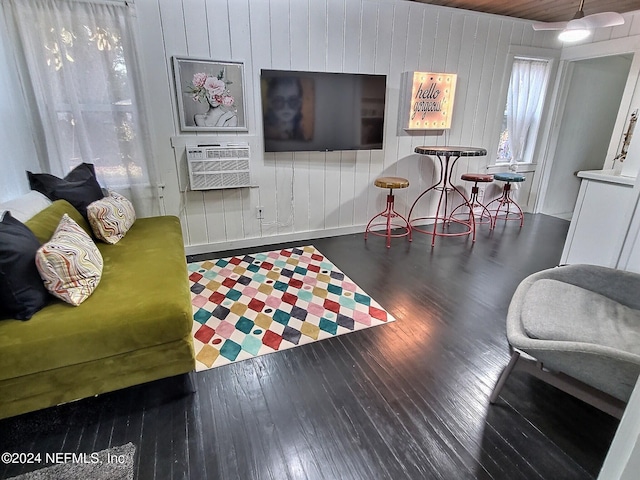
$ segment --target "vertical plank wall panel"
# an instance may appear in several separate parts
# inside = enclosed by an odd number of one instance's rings
[[[464,72],[468,67],[461,63],[461,58],[468,56],[468,43],[463,50],[463,40],[465,21],[465,17],[455,14],[452,17],[447,43],[445,65],[444,72],[458,72],[457,85],[455,95],[454,109],[452,113],[453,117],[451,128],[445,132],[444,138],[449,145],[461,145],[461,130],[462,124],[465,114],[466,106],[464,102],[464,98],[466,94],[467,79]]]
[[[309,70],[314,71],[327,71],[327,7],[325,3],[309,0],[308,28],[309,32]],[[311,152],[309,157],[310,181],[310,225],[312,229],[326,229],[326,211],[325,178],[326,174],[325,161],[325,152]]]
[[[272,68],[271,17],[271,7],[269,2],[257,2],[251,1],[249,5],[249,17],[244,21],[250,21],[250,33],[251,57],[255,77],[262,68]],[[276,221],[275,182],[274,154],[264,154],[261,159],[261,151],[256,151],[253,155],[252,164],[254,181],[257,181],[260,186],[258,193],[259,204],[264,208],[264,223],[271,223]],[[262,125],[262,121],[257,119],[257,112],[261,110],[261,96],[259,88],[254,88],[253,92],[247,92],[248,97],[253,97],[256,114],[255,126]],[[273,235],[277,230],[273,227],[260,227],[261,234]],[[256,127],[255,134],[259,133]],[[259,146],[263,148],[262,141]]]
[[[357,224],[355,219],[356,213],[356,205],[361,201],[356,180],[357,151],[342,152],[341,159],[341,165],[340,188],[342,201],[340,206],[339,223],[340,227],[349,227]],[[360,37],[362,33],[361,17],[362,11],[362,2],[358,0],[345,1],[343,45],[344,54],[342,71],[359,73]]]
[[[523,41],[526,34],[532,31],[532,29],[528,27],[525,30],[525,25],[521,23],[514,23],[512,27],[512,32],[509,44],[516,45],[524,45]]]
[[[461,37],[461,45],[465,46],[459,52],[457,71],[459,72],[458,81],[462,80],[455,98],[467,107],[456,120],[459,134],[459,140],[451,143],[473,146],[483,146],[481,145],[471,145],[467,139],[471,138],[472,126],[475,118],[473,106],[477,103],[477,84],[478,76],[473,74],[472,66],[474,54],[478,43],[485,41],[477,38],[477,32],[479,17],[465,17]],[[455,186],[464,184],[460,179],[462,173],[469,171],[469,157],[462,157],[457,162],[450,179]],[[452,198],[454,203],[461,201],[455,194]]]
[[[361,23],[361,28],[358,71],[364,73],[374,73],[375,69],[376,41],[377,35],[378,9],[376,4],[365,0],[362,4]]]
[[[410,135],[411,142],[408,148],[404,153],[404,161],[409,165],[408,176],[410,180],[410,187],[405,191],[405,196],[407,207],[407,215],[411,205],[418,195],[433,183],[433,175],[435,171],[432,162],[428,164],[429,168],[427,177],[423,173],[427,171],[422,168],[427,165],[420,156],[414,153],[415,147],[428,144],[433,142],[433,136],[422,133],[412,132]],[[422,30],[420,46],[417,62],[417,71],[421,71],[432,72],[439,71],[434,64],[434,53],[437,46],[436,41],[439,19],[442,9],[435,12],[424,11],[422,18]],[[407,57],[407,63],[412,60]],[[412,70],[407,68],[408,71]]]
[[[326,207],[324,185],[324,164],[325,152],[309,152],[309,226],[311,230],[323,230],[325,227],[325,209]]]
[[[291,192],[293,188],[293,154],[288,152],[274,154],[275,191],[276,227],[274,231],[280,234],[293,232],[293,208]],[[271,17],[272,63],[273,68],[286,70],[291,68],[292,59],[291,55],[290,16],[290,0],[271,0]]]
[[[394,6],[394,25],[391,42],[391,54],[389,60],[388,90],[390,97],[389,108],[387,112],[390,121],[386,129],[386,136],[389,140],[385,147],[385,174],[395,176],[400,175],[399,166],[399,161],[408,147],[407,137],[396,136],[399,111],[401,74],[405,69],[408,46],[408,37],[411,33],[410,28],[410,11],[412,6],[412,2],[404,2]]]
[[[393,3],[380,3],[378,18],[378,34],[376,40],[376,73],[387,73],[387,92],[386,117],[389,121],[385,128],[384,162],[382,170],[377,174],[391,174],[390,167],[395,167],[395,153],[397,149],[397,137],[394,122],[397,117],[397,112],[399,97],[399,90],[400,72],[392,62],[394,57],[394,39],[395,41],[395,49],[402,53],[395,55],[404,55],[405,41],[400,42],[400,36],[404,41],[404,34],[406,30],[409,2],[397,2]]]
[[[225,0],[215,0],[207,3],[203,0],[183,0],[184,20],[186,28],[187,52],[188,56],[196,58],[223,60],[229,59],[229,46],[226,4]],[[211,243],[222,241],[226,238],[224,221],[225,211],[222,207],[222,191],[214,190],[213,191],[191,192],[186,193],[189,199],[200,195],[203,210],[202,214],[194,209],[188,209],[187,213],[190,231],[200,235],[203,230],[206,240],[197,243]],[[189,139],[189,144],[197,144],[200,131]],[[219,12],[218,24],[213,23],[212,11]],[[212,132],[202,132],[210,135]],[[221,23],[220,18],[224,19]]]
[[[345,5],[344,63],[344,71],[351,72],[361,72],[359,63],[360,53],[360,44],[363,32],[362,23],[362,0],[348,0]]]
[[[161,0],[161,13],[163,21],[163,32],[166,43],[167,62],[169,66],[169,72],[172,72],[172,55],[185,56],[189,55],[187,41],[188,31],[184,28],[185,23],[183,2]],[[184,224],[188,232],[188,237],[190,244],[206,243],[208,240],[206,232],[206,217],[202,192],[185,191],[181,194],[184,204],[180,215],[184,217]],[[173,153],[175,169],[181,163],[185,161],[184,152],[176,148]],[[180,130],[176,113],[174,117],[174,132]],[[173,98],[174,103],[178,93],[174,85]],[[169,81],[173,84],[172,75]]]
[[[150,130],[155,136],[152,142],[153,148],[152,153],[155,160],[156,173],[159,181],[165,184],[163,201],[165,214],[178,215],[180,211],[181,198],[174,154],[168,140],[174,131],[175,104],[169,100],[175,95],[171,89],[172,81],[155,81],[146,84],[145,91],[147,98],[147,105],[153,99],[166,99],[166,101],[155,101],[149,114]],[[137,11],[140,18],[145,18],[145,28],[140,31],[140,47],[146,54],[140,56],[144,69],[149,78],[162,79],[171,79],[171,66],[167,58],[164,45],[166,38],[163,33],[160,4],[154,1],[137,3]],[[185,243],[189,244],[188,230],[182,216],[181,217]]]
[[[310,189],[310,185],[313,180],[310,173],[310,152],[295,152],[293,160],[294,188],[293,196],[295,200],[294,204],[293,231],[300,232],[311,230],[310,221],[310,211],[312,207]]]
[[[310,157],[309,152],[295,152],[293,159],[293,187],[294,203],[293,232],[310,231],[310,184],[311,180],[310,173]],[[310,48],[315,48],[310,45],[309,32],[309,2],[292,2],[290,6],[291,15],[289,20],[290,28],[291,68],[294,70],[309,71],[309,64]]]
[[[247,64],[245,56],[250,51],[249,47],[248,23],[237,14],[232,17],[232,9],[243,13],[246,20],[248,11],[244,1],[227,1],[220,13],[220,18],[216,19],[216,11],[207,10],[207,16],[214,16],[213,21],[209,19],[209,29],[215,28],[226,31],[220,37],[221,43],[220,50],[214,49],[222,55],[226,55],[224,59],[244,62],[245,84],[245,91],[253,87],[253,83],[250,72],[252,66]],[[245,188],[220,190],[220,195],[205,196],[207,206],[213,204],[214,208],[220,209],[224,212],[223,224],[209,224],[209,232],[210,238],[224,235],[221,241],[243,238],[248,235],[245,229],[245,215],[255,220],[255,215],[249,215],[249,205],[245,205],[245,199],[249,203],[250,189]],[[253,125],[252,118],[252,108],[247,108],[245,121],[249,128]],[[243,140],[242,136],[236,134],[238,142]],[[255,232],[260,231],[256,227]]]
[[[397,148],[397,140],[394,123],[397,116],[397,112],[399,73],[390,71],[395,14],[395,7],[400,3],[380,2],[378,6],[376,44],[375,53],[375,73],[387,74],[387,98],[385,116],[384,151],[372,151],[372,158],[371,173],[374,178],[388,173],[388,168]],[[369,197],[372,215],[383,210],[386,196],[376,187]],[[406,28],[406,22],[404,27],[397,27],[401,29]]]
[[[625,19],[625,21],[630,23],[630,26],[629,35],[639,35],[640,33],[640,14],[626,14],[628,15],[624,15]]]
[[[339,185],[341,198],[338,223],[340,227],[348,227],[355,224],[354,220],[355,212],[355,202],[356,198],[355,183],[356,159],[356,151],[343,151],[340,156],[340,183]]]
[[[309,35],[310,39],[309,60],[310,71],[327,71],[327,23],[328,19],[327,8],[325,2],[314,0],[309,0]]]
[[[341,191],[341,161],[342,153],[337,151],[331,151],[325,153],[325,221],[325,228],[336,228],[340,226],[340,212],[344,194],[346,200],[348,193]],[[345,0],[327,0],[327,9],[329,13],[327,20],[327,38],[326,47],[327,71],[334,72],[343,72],[345,27],[344,17],[345,5]],[[336,111],[336,115],[341,114]]]
[[[533,29],[528,27],[529,26],[521,25],[523,30],[523,31],[520,43],[522,45],[532,45],[535,32],[534,33]]]
[[[429,60],[429,68],[424,69],[431,72],[438,72],[455,73],[446,68],[447,55],[450,33],[452,27],[453,11],[449,9],[438,9],[430,15],[431,12],[425,12],[425,17],[430,20],[423,30],[432,32],[433,38],[424,48],[426,52],[421,54]],[[437,180],[440,169],[436,158],[432,157],[419,155],[412,153],[416,146],[423,145],[439,145],[445,141],[439,131],[428,131],[424,137],[423,141],[416,142],[417,138],[413,137],[408,159],[415,162],[417,174],[419,181],[410,186],[406,196],[411,203],[425,190]],[[423,217],[433,214],[434,195],[422,197],[415,209],[414,217]],[[429,53],[428,48],[432,45],[433,49]],[[454,107],[458,103],[454,101]]]
[[[424,9],[417,4],[409,4],[410,8],[408,14],[408,25],[406,31],[404,53],[401,66],[399,58],[391,68],[399,68],[401,72],[420,71],[419,65],[420,63],[424,30]],[[413,143],[415,135],[401,129],[399,114],[399,102],[407,100],[403,97],[410,94],[410,92],[401,92],[402,85],[400,85],[398,96],[398,107],[392,121],[398,134],[398,141],[396,153],[396,174],[409,180],[411,185],[416,184],[418,159],[413,155],[414,148]],[[406,216],[415,197],[414,191],[421,191],[414,189],[404,189],[395,191],[397,211]],[[398,38],[398,43],[403,39]],[[427,47],[430,51],[433,47]]]
[[[327,11],[329,12],[327,24],[327,71],[332,72],[344,72],[345,31],[345,0],[327,0]]]
[[[253,99],[252,92],[259,91],[259,70],[255,71],[255,65],[252,58],[250,25],[248,21],[250,14],[249,0],[236,0],[228,2],[231,54],[232,58],[244,62],[246,106],[247,123],[250,130],[257,131],[261,128],[262,122],[258,117],[261,113],[261,108]],[[235,230],[229,225],[235,221],[227,214],[226,221],[230,239],[251,238],[260,236],[260,223],[256,217],[254,208],[259,205],[259,192],[257,188],[244,188],[236,190],[237,202],[239,202],[240,218],[235,220],[241,230]],[[256,183],[256,164],[263,162],[261,154],[261,145],[253,144],[251,157],[252,181]],[[238,134],[238,141],[245,140],[243,134]]]
[[[355,153],[354,188],[354,193],[355,197],[354,204],[354,225],[366,225],[373,214],[369,215],[368,210],[368,199],[372,192],[376,188],[370,180],[369,175],[371,160],[371,155],[370,151],[360,150]]]
[[[490,119],[489,97],[492,86],[493,70],[495,63],[495,54],[499,33],[499,29],[492,28],[494,22],[489,17],[485,17],[480,20],[478,28],[478,39],[483,39],[483,48],[482,55],[478,54],[475,58],[481,64],[472,68],[472,72],[479,72],[478,97],[475,107],[474,122],[470,138],[473,145],[479,145],[483,142],[490,141],[490,139],[485,140],[484,133],[486,126]],[[483,147],[488,149],[488,145],[482,144]],[[478,173],[483,173],[478,169]]]
[[[195,243],[210,243],[224,239],[224,235],[212,236],[211,229],[223,223],[224,214],[223,209],[215,209],[215,203],[211,201],[212,193],[207,191],[189,191],[185,194],[188,201],[188,206],[186,214],[190,235]],[[183,17],[184,25],[189,27],[185,29],[187,48],[186,56],[206,59],[213,57],[210,45],[211,38],[210,29],[207,23],[207,7],[204,0],[183,0]],[[196,144],[198,140],[196,135],[190,143]],[[176,150],[176,155],[184,154],[180,150]],[[218,191],[216,196],[221,199],[221,195]]]
[[[345,50],[345,70],[363,73],[370,73],[364,69],[361,60],[364,51],[371,52],[370,46],[365,47],[362,42],[367,27],[364,23],[364,5],[361,0],[346,3]],[[368,222],[366,210],[369,185],[368,181],[369,163],[370,156],[367,152],[355,151],[352,157],[353,190],[352,213],[352,225],[362,225]]]
[[[491,144],[488,148],[489,161],[493,164],[497,151],[497,140],[499,136],[502,121],[501,115],[504,111],[506,99],[502,94],[501,87],[506,74],[505,70],[512,28],[512,23],[504,20],[492,19],[491,28],[490,30],[499,32],[497,43],[495,50],[495,60],[492,77],[488,105],[489,109],[494,109],[493,114],[489,110],[489,118],[485,130],[484,137],[492,140],[496,144]]]
[[[379,11],[376,4],[369,1],[363,1],[362,5],[361,22],[360,51],[358,70],[363,73],[375,73],[377,28]],[[364,192],[360,200],[357,200],[356,217],[361,219],[360,224],[366,224],[375,213],[373,206],[377,188],[373,186],[373,179],[378,175],[372,164],[374,156],[371,151],[358,152],[356,159],[356,174],[357,180]],[[384,123],[384,128],[387,132],[389,122],[394,121],[387,116],[388,106],[387,102]],[[387,95],[390,95],[387,88]],[[361,176],[365,176],[361,181]]]
[[[325,208],[325,220],[324,218],[325,229],[337,228],[339,225],[340,205],[342,200],[341,196],[343,192],[340,191],[341,159],[341,152],[337,151],[324,152],[324,167],[325,171],[324,186]]]
[[[252,238],[344,227],[363,226],[373,214],[382,209],[385,196],[371,184],[382,173],[411,177],[411,188],[397,194],[403,209],[432,182],[436,171],[432,159],[422,159],[412,153],[416,145],[454,143],[484,145],[494,143],[498,90],[503,74],[509,44],[556,45],[548,33],[533,33],[526,22],[419,3],[390,0],[180,0],[138,0],[140,11],[156,12],[156,29],[145,33],[144,58],[166,59],[161,69],[154,65],[148,71],[167,80],[153,89],[155,98],[167,98],[163,106],[151,103],[159,170],[166,186],[166,213],[180,213],[181,203],[186,203],[182,218],[188,245],[212,244]],[[263,68],[380,73],[388,75],[384,150],[346,153],[262,154],[259,72]],[[181,134],[175,113],[176,105],[170,58],[173,54],[245,61],[248,137],[253,138],[252,171],[259,188],[180,194],[178,165],[184,165],[183,152],[172,151],[166,136],[198,134]],[[414,69],[457,72],[461,76],[452,131],[441,134],[406,134],[398,132],[400,73]],[[460,163],[456,176],[468,169],[476,171],[483,164],[472,160]],[[262,224],[255,219],[255,205],[262,204],[266,216]],[[247,138],[247,133],[229,135],[225,132],[206,135]],[[625,35],[619,29],[609,35]]]
[[[483,125],[490,120],[487,110],[487,100],[491,86],[488,82],[491,70],[484,67],[491,60],[486,56],[489,49],[489,32],[490,20],[488,16],[483,16],[478,19],[475,44],[470,72],[473,76],[471,82],[472,86],[468,93],[468,99],[474,99],[468,103],[475,105],[469,128],[466,132],[465,137],[470,139],[470,145],[486,148],[490,152],[489,143],[498,141],[480,136],[477,131],[483,131]],[[484,166],[491,160],[487,157],[472,157],[468,159],[466,172],[484,173]],[[465,191],[469,193],[472,186],[469,182],[460,182],[465,184]]]

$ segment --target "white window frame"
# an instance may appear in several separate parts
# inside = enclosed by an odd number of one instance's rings
[[[538,160],[540,149],[548,137],[549,133],[548,125],[549,121],[548,116],[550,100],[552,96],[553,84],[556,77],[561,50],[537,47],[511,46],[509,49],[499,97],[499,106],[494,125],[493,144],[489,153],[491,163],[486,167],[489,174],[510,169],[520,172],[528,172],[535,171]],[[524,161],[510,166],[509,162],[497,162],[497,154],[505,107],[507,103],[507,98],[513,65],[516,58],[524,58],[544,60],[549,62],[549,69],[538,122],[529,133],[529,139]]]

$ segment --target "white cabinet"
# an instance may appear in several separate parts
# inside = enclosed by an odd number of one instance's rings
[[[561,264],[570,264],[585,263],[612,267],[616,267],[629,226],[630,216],[635,203],[634,188],[635,178],[613,175],[611,171],[579,171],[578,176],[582,178],[581,186],[561,258]]]

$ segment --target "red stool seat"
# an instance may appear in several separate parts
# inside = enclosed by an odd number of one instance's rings
[[[483,183],[489,183],[494,181],[493,175],[489,174],[470,173],[466,173],[461,176],[461,180]]]
[[[366,242],[369,233],[379,236],[383,236],[387,238],[386,246],[390,249],[390,241],[392,237],[394,238],[408,236],[410,241],[412,240],[411,235],[411,226],[405,217],[395,211],[393,189],[400,189],[409,187],[409,180],[401,177],[379,177],[374,181],[375,186],[382,188],[388,188],[387,202],[385,210],[374,216],[369,222],[366,227],[364,237]],[[373,228],[385,226],[385,230],[374,231]],[[400,229],[400,233],[392,233],[392,229]],[[382,219],[379,221],[375,220]]]

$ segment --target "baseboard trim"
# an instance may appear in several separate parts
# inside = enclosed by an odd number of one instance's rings
[[[355,225],[357,226],[341,227],[320,230],[316,230],[275,235],[212,243],[193,245],[189,245],[184,248],[187,255],[194,255],[198,254],[255,247],[267,245],[297,241],[310,241],[317,238],[321,238],[352,234],[363,233],[367,225]]]

